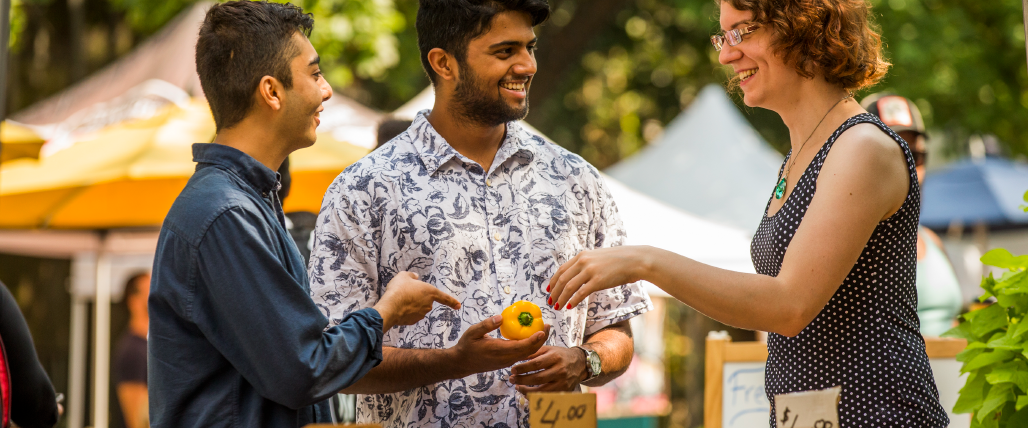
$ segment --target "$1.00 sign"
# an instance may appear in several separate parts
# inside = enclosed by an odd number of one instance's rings
[[[531,428],[593,428],[597,427],[596,404],[596,396],[592,393],[529,393],[527,397],[529,401],[529,423]]]
[[[841,392],[841,385],[828,389],[776,395],[775,402],[777,426],[781,428],[839,428],[838,417],[838,408]]]

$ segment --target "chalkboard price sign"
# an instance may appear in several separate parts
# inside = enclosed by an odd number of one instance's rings
[[[529,423],[532,428],[593,428],[597,427],[596,406],[596,396],[592,393],[529,393],[528,397],[529,403]]]

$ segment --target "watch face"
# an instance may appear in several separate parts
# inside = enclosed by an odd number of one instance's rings
[[[589,352],[588,362],[590,366],[590,370],[593,375],[599,375],[601,371],[601,364],[598,353],[593,352]]]

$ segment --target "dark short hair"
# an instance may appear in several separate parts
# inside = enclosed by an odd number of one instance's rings
[[[127,281],[125,285],[123,296],[124,296],[123,300],[127,301],[130,297],[134,296],[140,292],[139,282],[142,278],[150,276],[150,272],[138,272],[130,277]]]
[[[419,7],[416,20],[416,29],[422,64],[431,81],[435,85],[437,76],[428,61],[428,52],[435,48],[440,48],[453,55],[462,66],[466,63],[468,45],[470,41],[489,31],[494,16],[500,13],[510,11],[524,12],[531,16],[533,26],[541,24],[549,17],[550,9],[546,0],[419,0]]]
[[[753,12],[753,20],[771,31],[773,35],[771,49],[793,65],[800,75],[809,78],[817,72],[821,72],[828,83],[840,85],[847,90],[858,90],[874,85],[884,77],[891,64],[884,58],[879,28],[874,21],[870,3],[866,0],[725,0],[736,10]],[[739,79],[733,79],[735,85]]]
[[[300,51],[290,40],[294,33],[299,32],[308,38],[313,27],[313,17],[298,7],[290,4],[270,3],[266,1],[231,1],[211,6],[207,12],[198,37],[195,62],[203,91],[209,103],[218,131],[234,126],[245,118],[254,102],[254,94],[263,76],[271,76],[280,81],[287,89],[293,87],[289,63]]]
[[[376,148],[380,147],[405,131],[411,126],[412,122],[411,120],[389,118],[391,119],[386,119],[379,123],[377,130],[377,137]]]

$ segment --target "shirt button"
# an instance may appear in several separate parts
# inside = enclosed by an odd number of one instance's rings
[[[493,237],[495,239],[493,240],[499,241],[502,239],[502,235],[498,232],[496,232]]]
[[[509,294],[511,293],[511,289],[510,286],[505,286],[504,288],[504,292],[507,294]]]
[[[487,186],[491,187],[491,180],[487,178],[485,182]]]

